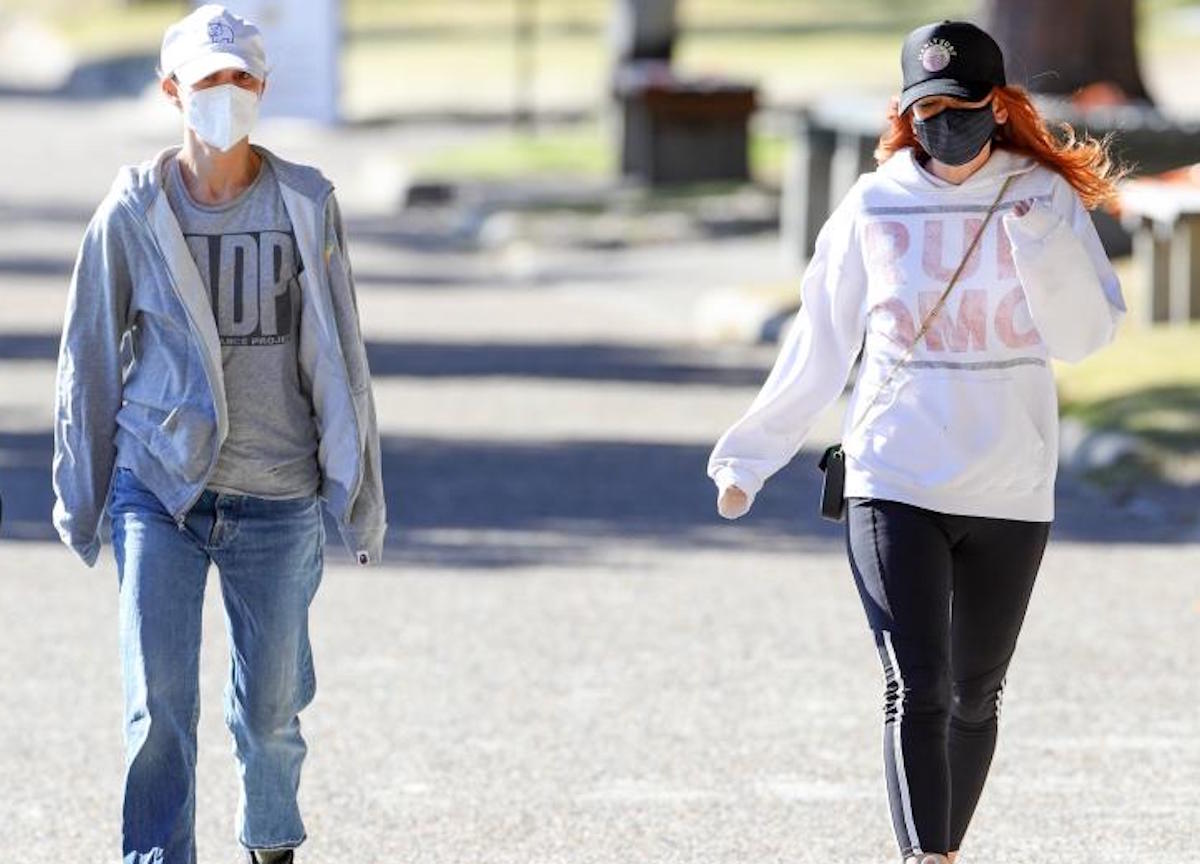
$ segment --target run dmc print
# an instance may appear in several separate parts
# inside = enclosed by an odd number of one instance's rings
[[[911,345],[920,322],[930,313],[971,240],[983,223],[982,215],[940,212],[920,213],[920,207],[905,212],[906,219],[872,219],[864,227],[866,265],[873,281],[888,288],[893,295],[875,305],[872,325],[901,346]],[[1010,352],[1043,347],[1042,339],[1033,323],[1017,273],[1006,233],[993,225],[966,263],[955,291],[928,331],[918,353],[959,354]],[[908,275],[921,273],[922,285],[906,285]]]

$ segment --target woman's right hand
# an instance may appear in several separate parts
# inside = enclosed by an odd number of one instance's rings
[[[1014,202],[1012,210],[1013,215],[1017,218],[1021,218],[1029,212],[1036,203],[1036,199],[1028,198]]]
[[[735,485],[724,487],[720,492],[717,503],[718,512],[724,518],[732,520],[743,516],[750,508],[749,499],[745,492]]]

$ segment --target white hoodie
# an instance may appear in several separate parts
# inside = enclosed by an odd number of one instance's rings
[[[1082,202],[1063,178],[1029,158],[999,149],[962,185],[950,185],[929,174],[906,148],[873,172],[862,176],[823,227],[801,285],[802,306],[765,384],[745,415],[720,438],[707,468],[719,491],[736,484],[752,502],[765,481],[795,456],[817,415],[841,394],[856,355],[863,349],[861,369],[843,426],[847,496],[898,501],[945,513],[1050,522],[1058,451],[1058,409],[1050,357],[1076,362],[1109,342],[1124,310],[1120,287]],[[946,286],[1006,177],[1014,177],[948,300],[907,363],[881,393],[880,387]],[[1021,218],[1011,213],[1013,203],[1031,198],[1035,205]]]

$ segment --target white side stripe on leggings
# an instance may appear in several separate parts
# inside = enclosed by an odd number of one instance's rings
[[[904,694],[905,690],[903,677],[892,642],[890,632],[885,630],[882,634],[895,680],[898,687],[893,724],[893,747],[901,804],[910,842],[914,848],[912,853],[921,855],[921,845],[916,829],[912,809],[909,789],[907,781],[902,747],[901,722],[904,711]]]

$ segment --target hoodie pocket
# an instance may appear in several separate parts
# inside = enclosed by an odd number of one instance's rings
[[[967,494],[1009,494],[1026,492],[1042,484],[1054,468],[1043,432],[1037,427],[1021,397],[1003,382],[981,381],[966,384],[972,392],[953,393],[953,385],[944,379],[939,387],[908,386],[896,401],[882,409],[866,430],[862,457],[871,473],[903,486]]]
[[[169,411],[137,402],[126,402],[117,416],[118,424],[132,435],[167,472],[190,484],[201,480],[211,461],[216,429],[215,420],[207,412],[185,404],[177,406]]]
[[[216,432],[215,424],[207,414],[185,405],[174,407],[155,431],[151,444],[152,453],[165,465],[169,467],[189,482],[197,482],[202,478],[211,461],[213,441]]]

